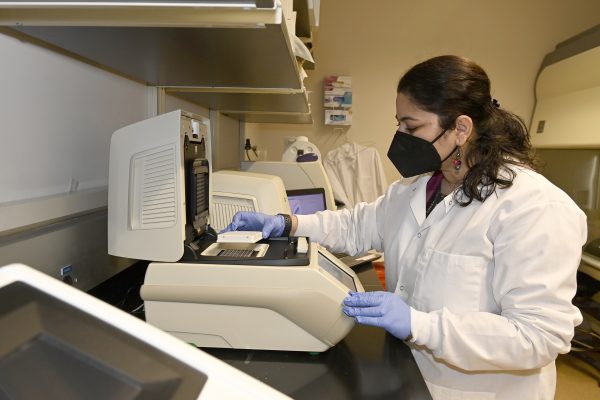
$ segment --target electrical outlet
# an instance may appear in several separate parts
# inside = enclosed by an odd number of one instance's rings
[[[545,120],[539,120],[538,123],[536,133],[539,134],[543,133],[545,126]]]
[[[76,192],[78,189],[79,181],[73,178],[72,177],[69,184],[69,188],[68,192],[71,193]]]
[[[61,280],[65,283],[73,286],[77,282],[77,278],[76,278],[72,275],[73,271],[73,266],[70,264],[64,266],[60,268],[60,272]]]
[[[60,275],[61,277],[65,276],[69,274],[73,271],[73,268],[71,264],[64,266],[60,268]]]

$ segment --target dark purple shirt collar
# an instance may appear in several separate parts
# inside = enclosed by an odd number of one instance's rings
[[[440,189],[443,178],[443,174],[440,170],[436,170],[427,183],[426,190],[426,207],[433,201],[437,193]]]

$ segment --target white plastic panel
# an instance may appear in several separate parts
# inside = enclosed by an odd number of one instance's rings
[[[532,141],[535,147],[600,147],[600,80],[600,46],[547,66],[540,74],[536,86],[537,102],[530,129]]]
[[[255,199],[250,196],[246,196],[242,197],[242,195],[234,196],[230,194],[217,192],[213,192],[212,200],[211,225],[215,230],[219,231],[225,228],[231,221],[234,215],[239,211],[258,211],[258,206]]]
[[[22,282],[50,295],[58,301],[66,303],[84,313],[111,326],[122,335],[130,336],[133,345],[148,345],[164,353],[174,361],[184,363],[190,367],[205,374],[209,378],[197,399],[227,400],[240,399],[290,399],[287,396],[242,372],[198,349],[193,348],[188,344],[82,291],[71,287],[55,279],[22,264],[14,264],[0,268],[0,289],[15,282]],[[89,323],[84,320],[83,324]]]
[[[277,176],[247,172],[222,170],[212,174],[212,200],[210,213],[211,217],[211,226],[218,231],[226,227],[231,221],[234,214],[239,211],[257,211],[268,214],[291,213],[284,185],[281,179]]]
[[[131,177],[131,193],[129,197],[130,205],[130,226],[132,230],[139,229],[152,229],[173,227],[176,223],[177,198],[176,191],[177,174],[175,146],[171,144],[133,155],[130,169]]]
[[[183,113],[179,110],[135,123],[118,130],[112,136],[110,153],[108,215],[108,250],[111,255],[136,259],[163,261],[175,261],[180,259],[183,254],[185,219],[185,197],[181,121]],[[156,177],[154,168],[146,169],[145,162],[155,160],[151,155],[156,153],[164,150],[163,166],[167,165],[167,179],[162,189],[165,194],[163,207],[173,207],[172,217],[165,212],[156,225],[152,226],[149,212],[156,199],[148,196],[144,198],[144,188],[149,195],[150,185]],[[150,173],[144,182],[144,170]],[[174,184],[173,190],[167,188],[170,184]]]

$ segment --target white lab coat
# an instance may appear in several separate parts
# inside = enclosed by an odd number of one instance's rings
[[[466,207],[459,206],[450,194],[425,218],[425,195],[428,176],[423,176],[408,186],[396,181],[385,194],[372,204],[360,203],[353,209],[299,216],[297,235],[307,236],[333,250],[356,254],[375,248],[385,252],[387,288],[402,297],[411,307],[412,350],[434,399],[553,399],[556,380],[554,361],[558,354],[569,352],[574,329],[583,320],[579,311],[571,302],[576,292],[576,274],[586,236],[585,215],[567,195],[540,175],[530,170],[515,167],[516,177],[511,188],[498,190],[483,203],[475,201]]]
[[[331,185],[334,196],[337,200],[342,201],[348,209],[360,202],[372,202],[384,193],[388,186],[383,167],[378,151],[374,148],[362,146],[356,143],[346,143],[330,151],[323,160],[323,165]]]

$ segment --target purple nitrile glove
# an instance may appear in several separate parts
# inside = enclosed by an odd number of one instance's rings
[[[343,301],[343,312],[347,315],[354,318],[356,322],[364,324],[383,328],[391,334],[400,339],[405,340],[411,333],[411,326],[410,307],[398,296],[390,292],[382,291],[377,291],[373,292],[361,292],[363,293],[351,292]]]
[[[263,213],[242,211],[236,213],[233,218],[231,223],[224,229],[220,233],[232,231],[262,231],[262,237],[265,239],[271,237],[280,237],[284,231],[285,225],[283,216],[279,215],[268,215]]]

